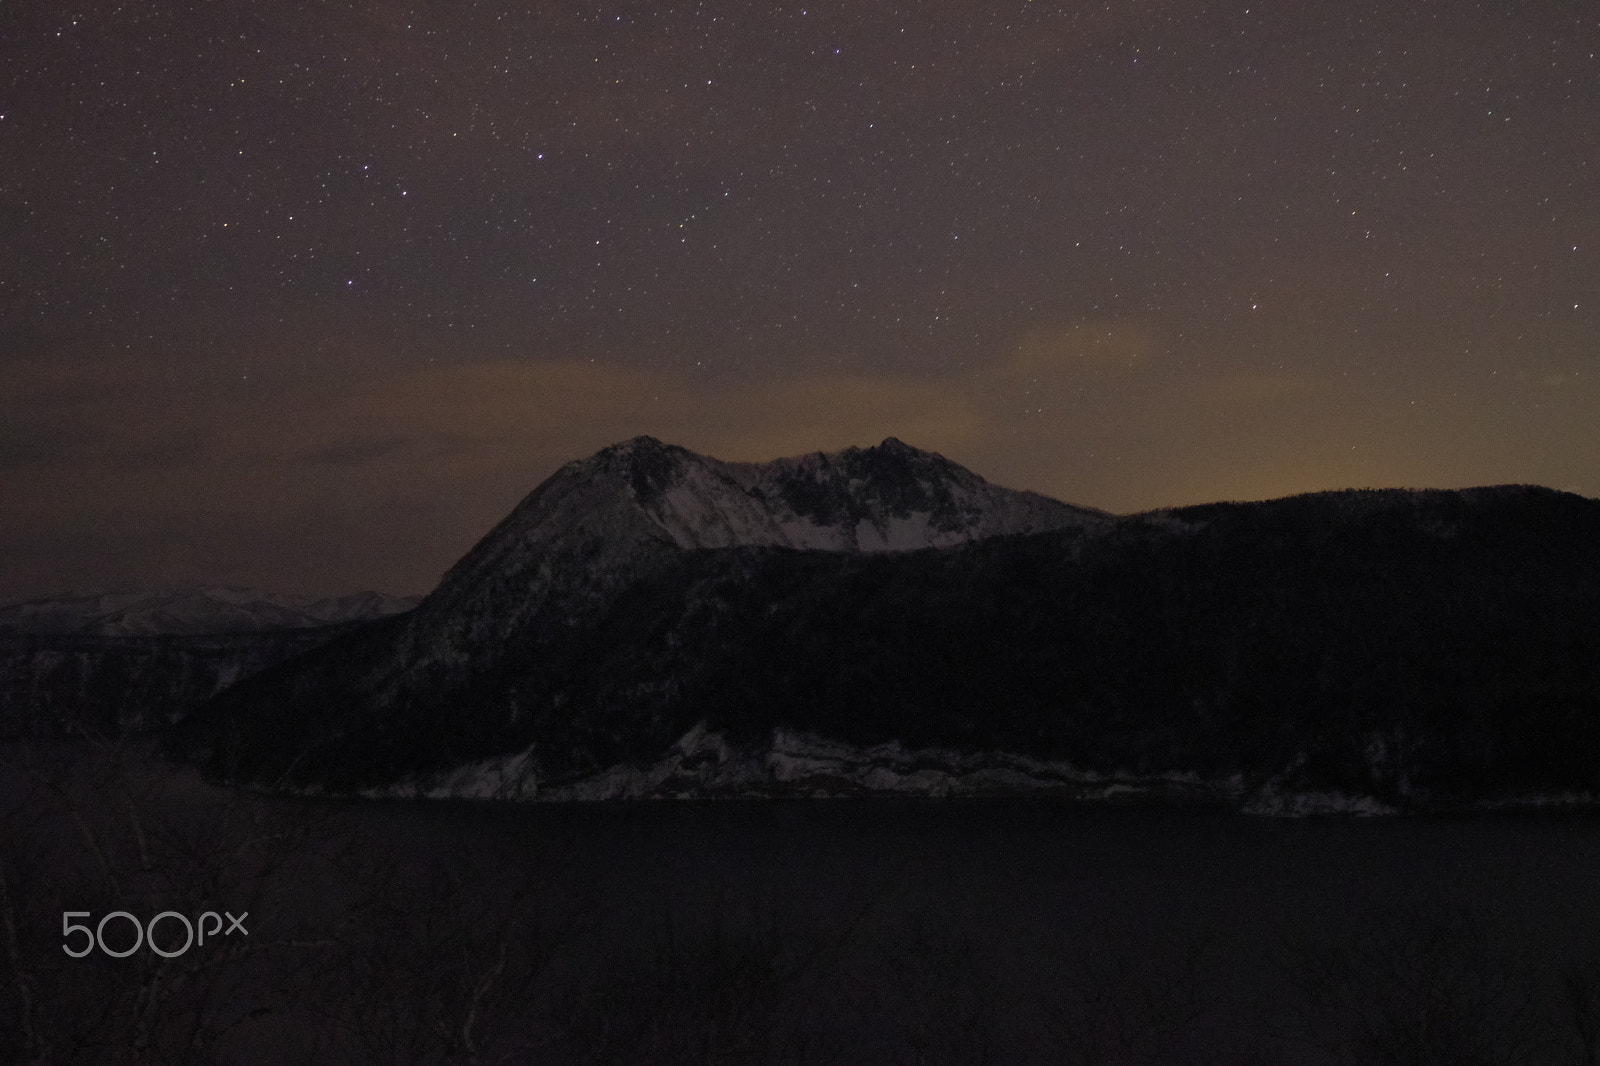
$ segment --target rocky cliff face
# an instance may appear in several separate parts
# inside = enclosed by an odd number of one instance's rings
[[[769,546],[849,552],[876,552],[952,546],[1001,534],[1021,534],[1079,525],[1107,515],[1031,493],[1000,488],[936,454],[920,451],[890,437],[877,447],[814,454],[762,463],[722,463],[642,437],[602,453],[604,465],[627,465],[634,496],[652,520],[682,548]]]

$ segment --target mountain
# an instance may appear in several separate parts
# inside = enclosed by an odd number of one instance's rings
[[[875,447],[754,463],[724,463],[648,437],[636,437],[564,466],[532,492],[445,575],[439,587],[406,616],[375,624],[264,682],[229,694],[184,731],[185,743],[255,747],[239,714],[274,724],[268,746],[365,746],[397,752],[442,729],[460,736],[438,751],[445,759],[493,752],[529,728],[520,708],[530,699],[564,699],[545,685],[558,663],[642,580],[701,552],[757,547],[854,557],[954,546],[990,537],[1106,524],[1112,516],[1029,493],[1000,488],[942,457],[890,438]],[[494,708],[463,717],[452,710],[469,704]],[[264,700],[261,714],[241,710]]]
[[[370,591],[331,597],[291,596],[230,587],[179,586],[159,589],[123,589],[59,595],[0,605],[0,633],[62,634],[116,636],[241,633],[319,626],[372,619],[411,609],[419,597],[396,597]]]
[[[1072,796],[1167,796],[1269,811],[1434,809],[1600,795],[1600,501],[1525,485],[1454,491],[1364,490],[1165,510],[1121,518],[993,488],[955,465],[902,444],[751,466],[723,464],[641,437],[564,468],[527,498],[413,612],[368,624],[225,690],[175,727],[168,748],[225,779],[348,792],[564,799],[685,795],[958,794],[1035,791]]]
[[[451,569],[409,620],[392,651],[368,669],[382,681],[368,693],[380,705],[445,698],[463,679],[455,675],[495,673],[500,664],[602,615],[620,591],[690,551],[760,545],[856,554],[951,546],[1001,534],[1022,534],[1103,522],[1111,516],[1030,493],[1000,488],[942,457],[889,438],[876,447],[757,463],[724,463],[642,435],[563,467],[538,487]]]

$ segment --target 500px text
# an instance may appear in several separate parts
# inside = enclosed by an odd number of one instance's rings
[[[151,918],[144,926],[129,912],[120,910],[106,913],[92,931],[89,926],[72,922],[73,917],[91,918],[91,912],[63,912],[63,933],[64,941],[75,933],[82,932],[87,940],[81,950],[74,950],[70,943],[63,942],[63,951],[71,957],[80,958],[90,954],[97,945],[105,955],[121,958],[132,954],[147,942],[152,951],[163,957],[172,958],[182,955],[196,942],[196,924],[198,928],[198,943],[203,945],[208,932],[215,940],[216,934],[231,935],[235,930],[249,936],[243,923],[248,911],[235,918],[230,912],[223,912],[230,923],[224,933],[221,915],[213,911],[203,912],[195,923],[176,911],[164,911]],[[123,919],[133,927],[135,935],[133,945],[123,950],[114,950],[105,943],[106,924],[117,917]],[[173,951],[164,949],[155,942],[155,928],[165,918],[182,923],[186,937],[182,946]],[[209,932],[206,925],[208,918],[215,923]]]

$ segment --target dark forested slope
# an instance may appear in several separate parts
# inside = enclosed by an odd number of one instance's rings
[[[569,781],[621,764],[646,764],[700,723],[740,751],[761,753],[781,729],[854,745],[1010,753],[1114,775],[1190,774],[1256,788],[1336,789],[1413,807],[1577,790],[1600,792],[1600,502],[1541,488],[1516,486],[1458,491],[1354,491],[1180,509],[919,551],[869,554],[748,546],[691,550],[655,548],[579,617],[562,610],[529,613],[490,656],[434,660],[426,684],[380,685],[407,619],[381,622],[234,687],[186,723],[173,745],[226,777],[342,788],[382,785],[520,751],[529,755],[519,771],[541,782]]]

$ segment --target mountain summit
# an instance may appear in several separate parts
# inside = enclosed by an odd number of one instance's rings
[[[649,539],[687,549],[756,545],[857,552],[946,547],[993,535],[1040,532],[1106,517],[1103,512],[1076,507],[1033,493],[1000,488],[939,455],[913,448],[892,437],[875,447],[812,454],[762,463],[724,462],[641,435],[564,466],[525,498],[446,578],[444,584],[492,558],[498,565],[520,546],[543,546],[585,531]]]
[[[636,437],[566,469],[581,479],[603,472],[626,478],[636,503],[682,548],[770,545],[796,548],[865,552],[949,546],[997,534],[1035,532],[1079,523],[1102,513],[1075,507],[1032,493],[999,488],[940,455],[916,449],[890,436],[879,445],[756,463],[720,462],[647,437]]]

